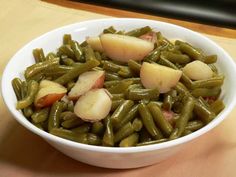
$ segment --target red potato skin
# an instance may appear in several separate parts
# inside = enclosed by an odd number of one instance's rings
[[[172,125],[174,125],[174,115],[175,113],[171,111],[162,110],[164,116],[167,121]]]
[[[145,34],[140,36],[139,38],[150,42],[155,43],[157,42],[157,37],[155,32],[149,32]]]
[[[88,91],[92,89],[104,88],[103,87],[105,79],[105,74],[103,75],[98,79],[96,81],[92,87],[88,90],[86,91]],[[69,100],[75,101],[78,100],[80,96],[83,96],[81,95],[75,97],[71,97],[70,95]]]
[[[103,86],[105,79],[105,74],[104,74],[98,79],[97,80],[91,89],[102,88],[103,88]]]
[[[53,103],[61,99],[66,93],[63,93],[59,94],[50,94],[43,97],[38,100],[36,104],[35,102],[35,107],[39,108],[51,106]]]

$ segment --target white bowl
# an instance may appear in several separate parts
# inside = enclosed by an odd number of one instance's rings
[[[236,84],[234,78],[236,75],[236,67],[231,57],[219,46],[211,40],[200,34],[179,26],[162,22],[142,19],[120,18],[113,18],[109,19],[104,19],[87,21],[74,24],[59,28],[45,34],[35,39],[26,45],[15,54],[9,62],[5,69],[2,79],[2,94],[5,102],[8,108],[17,121],[32,132],[40,136],[57,149],[72,158],[91,165],[110,168],[135,168],[150,165],[161,161],[171,156],[184,146],[184,144],[204,134],[212,129],[226,118],[227,116],[234,107],[236,102],[236,96],[235,92]],[[217,54],[218,58],[217,65],[225,76],[225,80],[221,97],[226,105],[225,109],[211,122],[201,129],[191,134],[175,140],[158,144],[140,147],[118,148],[93,146],[74,142],[54,136],[37,128],[26,119],[20,112],[15,109],[16,103],[16,97],[11,85],[11,80],[15,77],[22,77],[22,74],[26,67],[34,63],[32,52],[33,48],[43,48],[46,53],[56,50],[62,43],[62,37],[64,33],[71,33],[73,38],[79,41],[83,41],[86,36],[97,36],[105,28],[106,28],[112,25],[118,30],[128,30],[149,25],[156,31],[160,31],[168,38],[178,38],[187,41],[195,46],[200,48],[208,54]]]

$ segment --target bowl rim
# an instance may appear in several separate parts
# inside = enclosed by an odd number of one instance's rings
[[[215,47],[222,53],[226,56],[227,60],[234,69],[234,73],[236,76],[236,64],[228,53],[218,45],[214,42],[205,36],[199,33],[183,27],[173,24],[165,22],[154,20],[135,18],[103,18],[101,19],[89,20],[71,24],[64,26],[60,27],[45,33],[35,38],[29,42],[16,52],[14,56],[10,59],[5,68],[3,72],[1,85],[2,96],[6,106],[16,120],[22,125],[29,130],[38,135],[47,141],[50,141],[72,147],[91,151],[107,153],[114,153],[118,154],[125,153],[132,153],[152,151],[162,149],[169,148],[183,144],[195,139],[200,136],[216,127],[221,121],[223,121],[232,110],[236,104],[236,93],[233,100],[219,115],[218,115],[216,119],[208,124],[202,128],[188,135],[181,137],[177,139],[165,142],[159,144],[155,144],[143,146],[133,147],[109,147],[89,145],[71,141],[66,139],[64,139],[48,133],[40,129],[35,126],[30,122],[18,111],[10,103],[6,96],[8,93],[4,83],[9,82],[7,79],[7,74],[10,67],[14,62],[13,61],[24,48],[28,46],[33,42],[39,40],[44,37],[52,34],[58,31],[63,30],[69,27],[75,27],[78,25],[85,25],[85,27],[87,23],[99,23],[121,21],[140,22],[140,21],[147,22],[147,21],[152,22],[155,24],[157,23],[161,25],[169,25],[186,31],[186,30],[203,39]]]

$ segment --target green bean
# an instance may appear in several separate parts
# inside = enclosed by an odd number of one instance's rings
[[[56,54],[52,52],[51,52],[47,54],[46,59],[46,60],[50,60],[56,58],[57,58]]]
[[[58,66],[50,67],[46,68],[43,72],[44,75],[48,77],[54,76],[59,77],[64,74],[65,74],[74,68],[73,66],[60,65],[56,65]]]
[[[222,91],[221,90],[220,88],[214,88],[212,89],[208,88],[210,89],[206,88],[197,88],[193,90],[192,89],[191,94],[195,97],[201,97],[199,96],[203,97],[214,96],[220,95],[218,94]]]
[[[102,141],[100,137],[92,133],[88,133],[87,136],[87,138],[88,144],[93,145],[101,145],[102,143]]]
[[[36,63],[38,63],[46,60],[45,57],[44,53],[42,48],[35,48],[37,49],[33,49],[33,55]]]
[[[126,100],[122,102],[113,113],[111,116],[111,118],[113,126],[116,126],[114,125],[119,124],[124,117],[130,110],[131,108],[134,104],[135,103],[131,100]]]
[[[32,65],[28,67],[27,68],[24,75],[25,75],[26,80],[27,79],[37,74],[42,72],[43,71],[47,68],[49,67],[53,67],[59,64],[59,60],[58,58],[54,58],[54,59],[49,60],[37,63]]]
[[[206,106],[199,101],[199,99],[195,101],[194,112],[202,121],[206,124],[213,120],[215,116],[215,113],[211,111],[209,107]]]
[[[53,103],[53,104],[50,111],[48,121],[48,130],[50,133],[52,129],[55,128],[59,128],[60,124],[60,115],[62,111],[63,107],[62,103],[57,101],[58,102]]]
[[[114,73],[105,72],[105,81],[109,81],[118,80],[122,80],[122,78],[121,77]]]
[[[73,66],[75,63],[73,59],[69,58],[63,58],[62,60],[63,64],[67,65],[68,66]]]
[[[76,61],[83,62],[84,62],[83,53],[82,47],[81,47],[77,41],[72,40],[70,43],[71,47],[72,51],[73,50],[75,57]]]
[[[86,47],[88,44],[86,40],[84,41],[79,45],[82,47]]]
[[[182,43],[178,46],[180,47],[180,51],[186,54],[190,57],[195,60],[201,60],[203,59],[203,55],[196,49],[194,48],[190,45],[185,43]]]
[[[74,128],[70,130],[78,134],[84,133],[88,133],[89,132],[91,128],[91,124],[89,123],[85,123],[81,125],[75,128]]]
[[[133,60],[129,60],[128,62],[128,66],[132,72],[139,76],[141,67],[141,66],[142,65],[137,62]]]
[[[44,130],[44,129],[41,123],[36,123],[32,122],[33,125],[42,130]]]
[[[17,102],[16,110],[17,109],[23,109],[31,105],[34,101],[35,96],[37,93],[39,88],[39,84],[35,81],[31,80],[33,81],[31,81],[28,83],[27,92],[27,96],[23,99]]]
[[[32,106],[28,106],[30,107],[27,107],[23,109],[23,113],[26,118],[30,118],[31,116],[34,112],[32,108]]]
[[[73,101],[69,101],[67,104],[67,110],[73,112],[74,110],[74,105]]]
[[[22,81],[21,88],[21,98],[23,99],[27,96],[28,88],[28,83],[26,81]]]
[[[72,111],[74,110],[70,111],[65,111],[60,114],[60,120],[63,121],[64,121],[77,118],[76,114]]]
[[[99,121],[98,122],[94,122],[92,125],[92,127],[91,132],[98,135],[102,135],[104,131],[104,127],[105,128],[103,123]]]
[[[76,66],[72,69],[60,77],[55,80],[55,82],[59,83],[59,84],[63,85],[71,81],[76,78],[81,74],[99,65],[99,62],[96,60],[90,60],[86,62],[86,63]]]
[[[186,85],[184,85],[180,82],[178,82],[174,88],[175,90],[176,88],[177,92],[181,94],[190,96],[190,92],[189,91],[185,86]]]
[[[190,134],[193,133],[191,130],[185,129],[183,133],[182,132],[182,136],[185,136]]]
[[[173,98],[171,94],[170,93],[169,91],[168,93],[164,95],[164,100],[163,101],[162,108],[168,111],[170,111],[172,107],[173,103]]]
[[[121,119],[119,123],[115,124],[114,125],[114,129],[117,130],[119,129],[127,123],[133,120],[137,114],[138,112],[138,105],[136,105],[138,104],[134,105],[126,115]]]
[[[222,85],[224,81],[224,76],[221,75],[207,79],[195,81],[192,82],[192,89],[199,88],[207,88],[218,87],[222,86]]]
[[[40,110],[36,110],[32,115],[31,117],[33,122],[36,123],[40,123],[46,121],[48,118],[49,113],[50,109],[51,108],[46,107],[48,108],[44,108]]]
[[[130,36],[138,37],[142,35],[152,31],[152,30],[149,26],[145,26],[145,27],[140,28],[129,31],[124,34]]]
[[[156,144],[162,143],[168,141],[168,139],[164,138],[162,139],[157,140],[142,142],[143,143],[139,143],[135,146],[142,146]]]
[[[124,102],[124,99],[121,98],[121,99],[112,100],[112,104],[111,109],[112,112],[116,110],[119,106],[120,104]]]
[[[173,63],[186,64],[190,62],[191,60],[188,55],[182,54],[178,54],[166,51],[162,51],[160,57],[168,60],[172,62]]]
[[[85,122],[83,120],[78,117],[74,117],[74,118],[69,119],[62,122],[61,125],[63,128],[69,129],[74,128],[83,124]]]
[[[191,97],[187,97],[187,98],[186,102],[185,102],[183,107],[179,118],[176,123],[176,127],[177,127],[179,131],[178,132],[178,136],[181,136],[184,131],[187,124],[190,118],[192,112],[194,108],[194,103],[195,103],[193,98]]]
[[[70,58],[75,59],[75,55],[72,49],[71,49],[70,45],[63,45],[58,49],[59,51],[60,52]]]
[[[140,137],[138,138],[141,140],[138,140],[142,143],[143,142],[147,142],[152,141],[152,137],[151,136],[147,131],[145,127],[143,127],[139,133]]]
[[[134,133],[132,134],[120,141],[119,146],[122,147],[128,147],[135,146],[138,142],[139,138],[139,134],[138,133]]]
[[[217,99],[217,100],[213,102],[210,106],[211,109],[216,115],[220,113],[225,107],[225,106],[222,100]]]
[[[114,86],[119,84],[121,82],[118,80],[114,80],[112,81],[108,81],[104,82],[104,86],[107,88]],[[129,78],[121,80],[125,82],[126,81],[131,81],[133,85],[134,84],[140,84],[141,82],[140,78]]]
[[[75,86],[75,82],[71,81],[67,83],[66,86],[68,91],[69,91]]]
[[[112,117],[108,116],[105,118],[105,125],[106,129],[104,135],[103,134],[102,144],[105,146],[114,146],[114,136],[112,124],[111,118]]]
[[[64,34],[63,39],[63,44],[65,45],[70,44],[70,43],[72,39],[71,34]]]
[[[133,100],[137,100],[148,99],[152,100],[154,99],[158,99],[159,95],[159,93],[158,89],[131,89],[130,91],[129,89],[128,98],[128,99]]]
[[[112,100],[123,99],[124,99],[124,96],[126,96],[122,93],[118,94],[112,94]]]
[[[186,130],[195,131],[203,127],[204,125],[204,123],[202,121],[198,120],[192,120],[194,121],[189,121],[186,126],[185,129]]]
[[[113,34],[117,32],[116,31],[113,26],[111,26],[103,30],[103,32],[104,34],[109,33]]]
[[[156,124],[162,131],[166,136],[170,136],[171,132],[172,132],[173,128],[171,125],[164,116],[161,109],[158,104],[154,103],[155,102],[150,102],[147,106],[152,115],[153,118],[156,123]]]
[[[97,51],[95,51],[94,54],[95,54],[95,58],[99,61],[101,62],[102,60],[101,54]]]
[[[131,122],[129,122],[126,124],[117,131],[114,136],[114,142],[116,143],[120,141],[125,138],[134,133],[135,130],[134,130],[132,125]]]
[[[121,66],[114,63],[110,61],[104,61],[103,64],[103,69],[106,71],[114,72],[118,72],[121,68]]]
[[[84,49],[85,59],[87,61],[92,60],[96,60],[96,58],[94,52],[95,51],[91,48],[92,47],[88,45],[88,47],[87,45]]]
[[[179,130],[180,129],[177,128],[173,129],[173,130],[170,136],[169,135],[169,140],[173,140],[178,138],[180,135]]]
[[[114,86],[107,89],[111,94],[115,94],[124,93],[132,83],[132,81],[121,81],[119,84]]]
[[[209,64],[216,63],[217,59],[217,55],[210,55],[208,56],[204,56],[203,61],[205,62],[203,63]]]
[[[140,102],[138,109],[140,115],[142,119],[142,121],[144,125],[144,126],[154,139],[161,139],[163,137],[160,131],[156,126],[153,120],[153,118],[150,112],[146,106],[145,104],[141,103]]]
[[[218,70],[216,66],[213,64],[208,64],[208,65],[214,73],[214,74],[218,74]]]
[[[133,129],[137,132],[141,130],[143,126],[143,125],[142,121],[138,118],[135,118],[132,123]]]
[[[159,59],[158,64],[166,66],[171,68],[174,69],[178,70],[179,68],[174,64],[170,61],[164,58],[160,58],[160,61]]]
[[[21,91],[22,83],[21,79],[17,78],[14,78],[11,83],[12,83],[12,86],[14,91],[17,98],[17,100],[21,100],[22,99],[21,95]]]
[[[161,51],[165,50],[168,46],[168,44],[163,45],[159,46],[147,55],[144,59],[144,61],[149,61],[156,62],[160,60],[160,57]]]
[[[59,137],[73,141],[81,143],[88,144],[88,140],[87,135],[86,133],[82,133],[80,134],[73,132],[73,131],[60,128],[52,128],[50,132],[52,134]]]
[[[128,68],[130,67],[123,67],[125,66],[121,67],[121,69],[117,72],[119,76],[123,77],[124,78],[128,78],[133,77],[132,71]]]

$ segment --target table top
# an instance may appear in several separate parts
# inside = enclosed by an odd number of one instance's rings
[[[121,177],[135,176],[182,177],[187,176],[200,177],[207,177],[211,176],[218,177],[231,177],[236,176],[235,163],[236,165],[236,137],[235,121],[236,109],[233,110],[224,122],[205,135],[187,144],[185,151],[181,151],[177,154],[161,163],[149,167],[126,170],[118,170],[106,169],[90,166],[76,161],[64,155],[52,147],[41,138],[26,129],[16,122],[8,111],[3,102],[2,97],[0,97],[0,170],[1,176],[12,177],[39,177],[43,176],[58,177],[70,177],[74,176],[87,177],[98,177],[102,176]],[[72,23],[93,19],[113,17],[134,17],[151,19],[174,23],[194,30],[204,34],[220,45],[236,60],[236,53],[235,49],[236,43],[236,30],[205,25],[173,19],[169,19],[146,14],[115,9],[88,4],[71,2],[62,0],[48,0],[45,2],[34,0],[12,0],[1,2],[0,11],[0,19],[1,23],[0,32],[0,39],[1,43],[0,48],[1,57],[0,64],[0,75],[1,77],[5,66],[14,53],[27,43],[36,37],[50,30]]]

